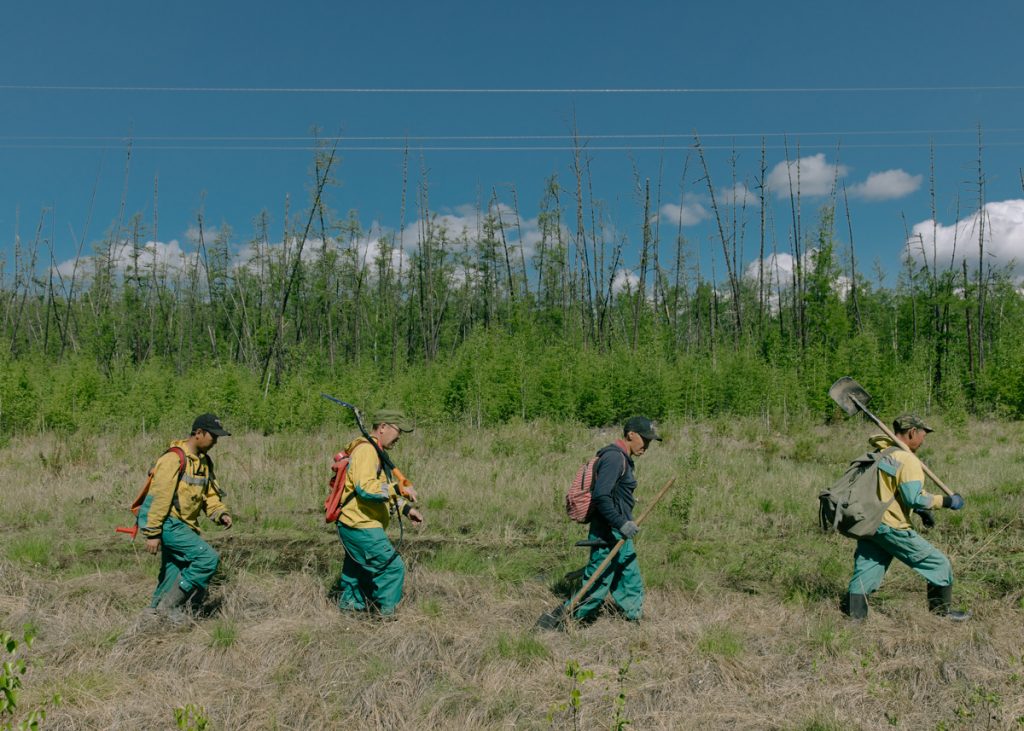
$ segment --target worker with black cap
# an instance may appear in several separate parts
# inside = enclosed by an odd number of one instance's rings
[[[190,437],[172,442],[168,449],[156,462],[149,491],[139,511],[139,524],[146,539],[146,549],[150,554],[161,554],[161,568],[150,608],[174,623],[186,621],[182,609],[188,599],[204,592],[219,563],[219,554],[200,537],[199,518],[203,512],[214,522],[230,529],[232,519],[223,500],[224,492],[217,482],[208,452],[217,442],[219,437],[230,436],[218,417],[211,413],[203,413],[193,421]]]
[[[622,548],[585,596],[580,599],[574,611],[575,619],[587,621],[594,619],[608,593],[625,616],[630,621],[638,621],[642,614],[644,590],[633,542],[639,528],[632,515],[635,500],[633,494],[637,484],[634,472],[634,458],[644,454],[652,441],[662,441],[653,422],[645,416],[633,416],[624,423],[622,438],[598,451],[592,491],[590,530],[587,543],[591,546],[590,558],[583,575],[584,583],[591,578],[618,540],[625,539]]]

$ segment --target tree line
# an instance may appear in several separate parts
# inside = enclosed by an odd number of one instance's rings
[[[516,191],[492,191],[477,209],[475,230],[453,230],[430,208],[427,174],[403,186],[400,229],[371,237],[354,212],[339,216],[328,206],[337,163],[332,150],[318,152],[312,166],[311,202],[273,235],[269,213],[257,215],[252,240],[239,243],[226,225],[209,238],[201,212],[185,257],[166,261],[149,241],[157,222],[123,215],[73,268],[57,268],[45,210],[30,240],[15,239],[10,260],[0,261],[0,344],[5,375],[0,381],[0,431],[54,426],[46,405],[57,377],[73,392],[82,379],[103,385],[77,399],[83,414],[133,390],[109,386],[150,372],[177,383],[197,383],[213,372],[235,383],[246,404],[226,402],[254,426],[286,428],[267,408],[296,385],[349,383],[369,400],[396,399],[432,418],[463,418],[482,423],[518,418],[570,418],[600,425],[643,407],[655,416],[748,413],[773,416],[812,412],[828,418],[827,387],[839,375],[853,375],[892,408],[940,406],[951,413],[1024,414],[1024,379],[1018,366],[1024,349],[1024,301],[1010,270],[989,264],[984,227],[957,258],[944,263],[919,240],[917,256],[906,255],[897,276],[860,272],[845,191],[841,185],[809,216],[795,180],[785,227],[772,220],[764,151],[752,202],[720,199],[698,140],[683,172],[693,163],[711,201],[712,241],[690,242],[680,224],[669,229],[657,213],[668,199],[662,185],[636,175],[637,236],[628,242],[593,191],[585,145],[577,145],[568,182],[552,176],[543,187],[533,240],[527,247]],[[979,164],[977,211],[984,211],[984,180]],[[778,270],[780,254],[793,261],[792,273]],[[744,257],[756,247],[756,264],[744,270]],[[326,412],[300,408],[314,422]],[[126,419],[133,413],[127,403],[115,408]],[[404,224],[417,211],[415,231]]]

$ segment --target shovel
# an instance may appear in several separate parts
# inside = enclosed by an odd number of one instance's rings
[[[567,605],[562,605],[556,609],[542,614],[535,624],[534,629],[554,630],[562,626],[566,617],[571,617],[580,599],[585,596],[621,549],[626,539],[622,538],[612,547],[607,556],[580,590],[575,593]],[[651,511],[673,485],[676,479],[674,476],[663,487],[651,503],[637,519],[636,522],[639,527]],[[581,541],[576,545],[590,545],[589,541],[585,542]]]
[[[858,411],[863,413],[867,416],[893,441],[904,450],[910,451],[902,441],[884,424],[866,408],[866,404],[870,401],[871,397],[855,380],[848,376],[844,376],[836,381],[829,390],[829,395],[848,415],[855,415]],[[922,462],[921,465],[926,475],[942,490],[950,497],[955,493],[948,487]]]

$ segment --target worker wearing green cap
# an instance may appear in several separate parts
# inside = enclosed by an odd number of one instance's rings
[[[400,410],[382,410],[373,415],[370,441],[361,436],[344,448],[350,456],[337,526],[346,554],[339,582],[338,608],[348,611],[370,611],[375,608],[383,616],[392,616],[403,595],[405,564],[385,533],[392,511],[399,511],[415,524],[421,524],[424,516],[410,504],[416,499],[416,492],[410,485],[400,489],[397,478],[382,461],[383,451],[395,447],[402,435],[413,431],[413,424]]]

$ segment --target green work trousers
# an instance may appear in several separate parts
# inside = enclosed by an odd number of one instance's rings
[[[187,595],[197,589],[204,591],[219,564],[219,554],[190,527],[177,518],[169,517],[164,521],[161,536],[161,565],[157,587],[152,597],[151,606],[156,607],[161,597],[177,583]]]
[[[593,618],[609,593],[627,619],[634,620],[641,619],[644,597],[644,589],[632,538],[628,539],[588,592],[578,603],[574,613],[575,619],[586,620]],[[592,576],[611,551],[611,547],[592,547],[589,562],[584,571],[583,580],[585,584]],[[622,538],[621,534],[613,529],[612,534],[615,542]],[[596,535],[592,529],[589,536],[590,540],[599,540],[602,536]]]
[[[356,529],[343,525],[339,520],[337,524],[340,538],[344,546],[346,554],[339,582],[340,593],[338,603],[340,609],[351,611],[367,611],[374,604],[382,615],[392,615],[402,597],[405,573],[405,567],[401,557],[394,548],[383,529],[379,528]]]
[[[852,594],[870,594],[879,587],[893,558],[898,559],[923,577],[931,584],[948,587],[953,581],[951,563],[946,556],[913,530],[897,530],[883,524],[873,536],[858,540],[854,558],[854,572],[847,591]]]

